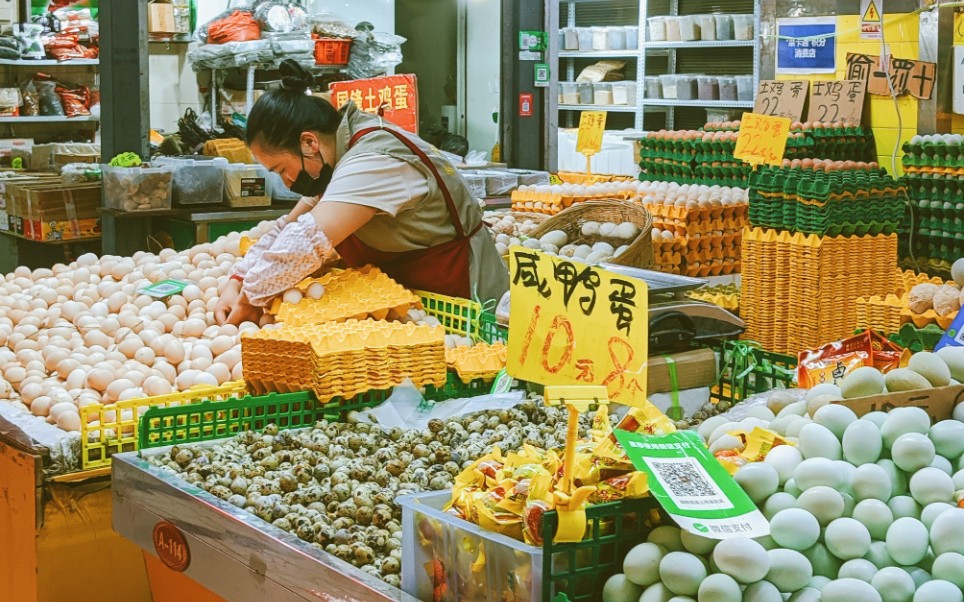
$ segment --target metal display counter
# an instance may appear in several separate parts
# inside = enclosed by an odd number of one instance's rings
[[[223,598],[229,602],[350,601],[387,600],[413,601],[417,599],[344,562],[179,478],[160,469],[143,459],[139,451],[113,455],[113,529],[146,551],[151,560],[159,559],[170,573],[179,572],[211,592],[214,600]],[[168,453],[170,448],[157,448],[142,453],[153,455]],[[154,602],[167,602],[154,588]]]

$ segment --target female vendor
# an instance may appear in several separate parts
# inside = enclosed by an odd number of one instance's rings
[[[306,94],[313,77],[296,62],[289,60],[281,64],[282,88],[266,94],[256,102],[247,120],[247,142],[257,161],[278,175],[294,193],[304,195],[295,208],[248,250],[223,288],[214,314],[219,322],[237,324],[246,320],[257,321],[267,303],[322,267],[340,257],[349,268],[373,264],[405,287],[483,301],[500,298],[508,288],[507,270],[482,219],[482,210],[456,169],[428,143],[348,104],[338,112],[328,101]]]

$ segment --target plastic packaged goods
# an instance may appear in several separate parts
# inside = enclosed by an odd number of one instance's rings
[[[676,88],[677,92],[677,98],[680,100],[694,100],[698,99],[697,79],[696,75],[681,75],[683,74],[677,76]]]
[[[578,40],[578,51],[589,51],[593,50],[593,33],[591,28],[585,27],[576,28]]]
[[[613,95],[614,97],[613,88],[614,84],[610,83],[597,83],[593,85],[593,104],[600,105],[613,105]]]
[[[726,76],[718,78],[719,94],[719,99],[722,101],[737,101],[738,99],[737,77]]]
[[[153,161],[156,166],[169,166],[174,170],[172,196],[173,203],[179,205],[206,204],[218,204],[222,201],[224,181],[223,170],[229,163],[226,159],[219,157],[213,158],[199,156],[195,157],[159,157]]]
[[[267,176],[268,170],[257,164],[229,164],[223,167],[224,183],[224,202],[231,207],[247,207],[270,206],[271,198],[267,190]]]
[[[579,83],[577,87],[578,91],[578,104],[592,104],[594,92],[593,89],[593,85],[589,83]]]
[[[639,26],[628,26],[625,28],[626,34],[626,48],[630,50],[639,49]]]
[[[750,14],[738,14],[732,16],[734,27],[734,39],[741,41],[749,41],[754,39],[754,15]]]
[[[609,27],[607,38],[608,48],[612,50],[624,50],[627,48],[626,33],[626,28],[622,27]]]
[[[699,15],[697,19],[700,30],[700,39],[704,41],[714,41],[717,39],[716,26],[716,20],[714,15]]]
[[[105,164],[101,166],[105,202],[107,207],[124,211],[150,211],[171,208],[173,169],[167,166],[157,167],[114,167]]]
[[[637,82],[633,81],[626,81],[624,82],[618,82],[613,84],[613,105],[636,105]]]
[[[732,15],[724,14],[717,14],[714,15],[716,31],[716,39],[721,41],[732,40],[733,38],[733,22]]]
[[[562,82],[560,85],[560,92],[561,98],[560,102],[563,104],[578,104],[580,100],[579,97],[578,86],[576,83],[568,82]]]
[[[681,26],[679,17],[664,17],[665,25],[665,40],[669,42],[678,42],[682,40],[681,35]]]
[[[753,85],[753,77],[748,75],[735,77],[738,91],[738,100],[742,102],[745,101],[750,101],[754,100],[755,92]]]
[[[644,76],[645,97],[649,99],[658,99],[663,98],[662,84],[659,76]]]
[[[698,22],[699,17],[690,15],[678,18],[680,34],[680,40],[686,42],[700,40],[700,30]]]
[[[678,91],[677,84],[678,76],[674,74],[660,75],[659,78],[662,90],[662,98],[667,99],[678,99]]]
[[[609,49],[609,27],[597,27],[591,27],[592,41],[592,50],[596,51],[607,50]]]
[[[648,39],[651,42],[659,42],[666,41],[667,32],[666,25],[666,17],[656,16],[658,17],[651,17],[647,19]]]
[[[561,30],[563,34],[563,50],[572,51],[579,50],[579,36],[577,28],[565,28]]]
[[[698,96],[700,100],[720,100],[720,94],[719,79],[715,76],[697,76]]]

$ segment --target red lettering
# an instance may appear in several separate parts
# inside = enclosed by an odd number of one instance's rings
[[[553,320],[544,344],[542,354],[542,365],[545,370],[552,374],[556,374],[562,370],[570,361],[573,351],[574,335],[571,323],[562,315],[557,315]],[[567,337],[567,341],[565,350],[557,363],[551,366],[549,365],[548,356],[552,347],[552,343],[556,334],[560,329],[564,330]]]
[[[537,305],[534,310],[533,315],[524,338],[521,352],[519,358],[520,366],[523,366],[526,362],[529,350],[539,319],[541,311],[541,306]]]
[[[614,367],[612,372],[603,380],[602,385],[607,387],[618,380],[618,386],[616,390],[612,395],[612,399],[618,398],[625,386],[626,371],[628,366],[633,359],[635,354],[631,345],[626,341],[619,337],[611,337],[608,342],[609,354]],[[620,359],[619,350],[620,346],[627,356],[625,360]]]
[[[576,361],[575,366],[577,371],[576,380],[588,383],[593,383],[595,380],[594,368],[593,361],[588,359],[580,359]]]

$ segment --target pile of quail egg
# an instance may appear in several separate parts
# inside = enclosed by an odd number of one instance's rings
[[[395,503],[396,496],[452,487],[455,477],[475,460],[497,447],[504,452],[519,450],[525,443],[544,449],[563,447],[568,414],[562,409],[543,406],[540,399],[530,399],[512,409],[477,413],[446,421],[432,419],[424,430],[387,429],[363,421],[355,412],[344,423],[320,421],[311,428],[295,431],[281,431],[271,424],[260,433],[249,431],[217,446],[202,448],[175,446],[167,454],[150,457],[151,463],[268,522],[394,586],[400,585],[402,543],[401,510]],[[581,418],[581,432],[589,430],[588,418]]]

